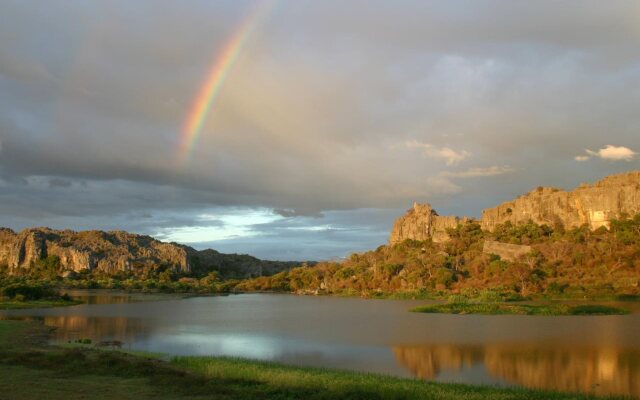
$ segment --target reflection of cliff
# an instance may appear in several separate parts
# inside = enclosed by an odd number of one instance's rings
[[[132,302],[131,297],[132,296],[126,295],[102,294],[92,295],[84,297],[79,296],[79,298],[83,300],[86,304],[126,304]]]
[[[456,370],[482,362],[483,358],[482,346],[445,346],[396,347],[393,349],[397,360],[411,371],[415,376],[425,379],[430,379],[436,377],[440,371],[447,369]]]
[[[89,338],[95,341],[106,340],[118,340],[125,343],[131,343],[135,337],[144,334],[148,331],[147,326],[143,324],[141,320],[119,317],[110,318],[106,317],[64,316],[57,316],[53,317],[45,317],[44,322],[46,326],[58,328],[53,334],[56,340],[62,341],[73,340],[81,338]]]
[[[436,377],[443,369],[458,369],[482,362],[490,375],[504,380],[510,383],[530,388],[550,389],[572,392],[592,392],[600,394],[611,394],[640,396],[640,350],[623,350],[612,348],[578,347],[556,345],[552,346],[525,344],[494,344],[485,346],[457,345],[444,345],[401,347],[394,348],[396,359],[418,377],[429,379]]]

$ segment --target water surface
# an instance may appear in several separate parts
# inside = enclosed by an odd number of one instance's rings
[[[129,349],[181,355],[225,355],[277,361],[290,364],[338,368],[449,382],[479,383],[604,394],[640,395],[640,313],[623,316],[577,316],[553,317],[501,315],[496,316],[428,314],[409,313],[409,309],[426,302],[261,294],[183,298],[177,296],[129,294],[98,291],[80,291],[71,294],[84,298],[89,304],[63,308],[5,311],[1,315],[43,318],[46,325],[56,327],[53,341],[60,342],[90,337],[94,342],[119,340]],[[638,303],[628,303],[621,306],[638,310]]]

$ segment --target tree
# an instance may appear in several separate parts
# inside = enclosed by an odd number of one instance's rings
[[[171,283],[173,280],[173,274],[171,270],[167,269],[159,273],[158,278],[159,282],[164,284]]]

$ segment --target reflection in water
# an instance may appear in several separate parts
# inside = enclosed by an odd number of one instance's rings
[[[476,384],[497,384],[602,394],[609,393],[640,396],[640,343],[636,334],[640,331],[640,313],[621,316],[583,317],[548,317],[421,314],[407,312],[422,302],[258,294],[211,297],[182,298],[175,296],[98,291],[77,291],[73,294],[90,303],[71,307],[0,311],[0,318],[37,318],[54,328],[53,341],[60,342],[89,337],[94,343],[118,340],[128,349],[175,355],[212,355],[253,358],[299,365],[346,369],[436,380]],[[640,310],[636,303],[624,307]]]
[[[68,295],[75,299],[81,300],[85,304],[97,305],[116,304],[122,304],[147,301],[146,302],[181,298],[185,296],[180,294],[158,293],[125,292],[112,290],[101,289],[95,290],[73,289],[68,289],[63,291],[63,293]]]
[[[146,333],[148,329],[141,319],[118,317],[109,318],[99,317],[71,316],[50,316],[43,318],[44,324],[50,327],[56,328],[53,334],[54,341],[70,341],[83,338],[89,338],[94,341],[117,340],[126,344],[131,343],[138,338]]]
[[[396,359],[418,377],[425,379],[435,379],[443,370],[458,370],[481,364],[492,377],[501,379],[510,384],[532,388],[578,392],[592,392],[598,394],[610,394],[640,396],[640,351],[601,347],[575,347],[568,345],[553,345],[518,343],[509,344],[461,345],[399,346],[393,348]]]

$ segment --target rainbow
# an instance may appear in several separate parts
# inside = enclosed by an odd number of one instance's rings
[[[259,0],[253,9],[243,21],[235,32],[226,43],[222,50],[216,57],[206,79],[201,86],[189,110],[181,133],[178,156],[178,164],[183,165],[187,162],[201,134],[202,127],[224,84],[225,80],[255,27],[271,12],[275,4],[275,0]]]

